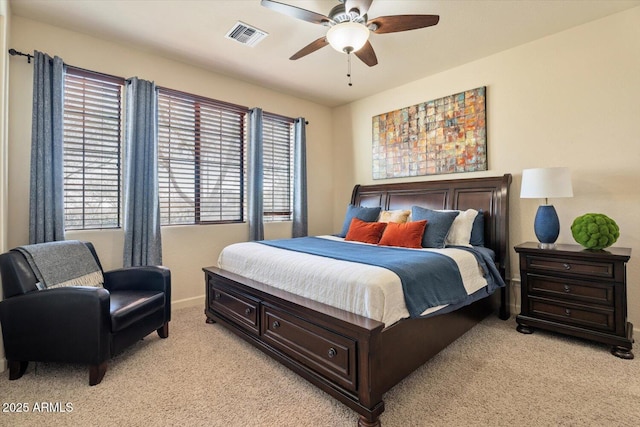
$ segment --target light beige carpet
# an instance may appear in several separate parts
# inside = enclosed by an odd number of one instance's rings
[[[112,360],[101,385],[88,387],[88,370],[83,366],[44,363],[32,364],[21,380],[8,382],[8,372],[0,373],[0,400],[7,411],[12,403],[27,403],[30,413],[0,413],[0,426],[278,426],[356,426],[356,414],[218,325],[206,325],[202,307],[174,310],[169,339],[160,340],[155,333]],[[383,426],[640,426],[640,351],[636,360],[621,360],[611,355],[607,347],[539,331],[532,335],[516,333],[514,319],[504,322],[491,316],[423,366],[385,395],[386,410],[381,417]],[[33,412],[34,406],[42,411],[42,401],[65,408],[66,412]]]

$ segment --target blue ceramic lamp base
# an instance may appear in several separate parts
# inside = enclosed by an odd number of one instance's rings
[[[555,243],[559,235],[560,225],[557,213],[553,205],[540,205],[537,211],[534,222],[534,230],[539,242],[539,247],[545,249],[551,249],[555,247]]]

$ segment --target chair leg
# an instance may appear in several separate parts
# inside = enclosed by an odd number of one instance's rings
[[[9,380],[16,380],[22,377],[26,370],[28,366],[28,361],[15,361],[12,360],[8,361],[9,369]]]
[[[169,333],[169,323],[167,322],[165,322],[162,327],[159,328],[158,327],[157,332],[160,338],[167,338]]]
[[[102,380],[106,372],[107,368],[107,361],[97,365],[90,365],[90,380],[89,384],[92,386],[99,384]]]

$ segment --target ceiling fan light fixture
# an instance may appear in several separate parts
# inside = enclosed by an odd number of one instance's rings
[[[343,22],[332,26],[328,31],[326,35],[327,40],[334,49],[340,52],[348,53],[360,50],[366,43],[369,37],[370,31],[365,25],[355,22]]]

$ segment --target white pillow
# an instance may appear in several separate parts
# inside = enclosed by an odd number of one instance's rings
[[[471,233],[474,221],[478,213],[478,211],[474,209],[469,209],[464,211],[460,211],[460,213],[455,219],[452,224],[448,234],[445,240],[445,245],[447,246],[451,245],[460,246],[471,246],[470,243]]]

